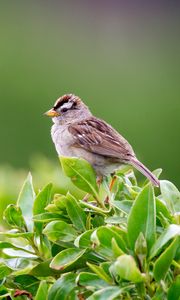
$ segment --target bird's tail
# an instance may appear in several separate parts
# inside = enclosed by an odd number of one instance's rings
[[[138,170],[152,182],[153,184],[154,185],[158,187],[160,186],[160,183],[156,176],[146,167],[136,158],[135,157],[131,157],[130,162],[130,164],[136,168]]]

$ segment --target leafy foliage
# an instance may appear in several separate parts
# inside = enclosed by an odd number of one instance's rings
[[[69,193],[65,195],[56,194],[52,196],[52,184],[48,184],[35,196],[31,175],[25,181],[16,205],[9,205],[4,212],[4,218],[11,228],[9,231],[0,233],[1,240],[0,245],[1,258],[0,269],[0,299],[30,299],[41,300],[67,299],[71,300],[86,299],[90,300],[123,299],[161,299],[174,300],[179,299],[180,281],[179,269],[180,249],[180,224],[179,216],[180,208],[180,193],[174,185],[167,181],[161,181],[160,189],[155,190],[146,180],[143,186],[138,186],[133,172],[129,169],[123,169],[116,174],[116,181],[111,192],[108,187],[111,179],[107,180],[98,188],[94,171],[88,163],[82,159],[62,157],[61,160],[64,171],[81,190],[89,192],[89,196],[82,199]]]

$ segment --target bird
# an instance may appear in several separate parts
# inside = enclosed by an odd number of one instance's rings
[[[44,114],[51,117],[54,124],[51,129],[51,136],[57,152],[59,156],[64,156],[82,158],[89,162],[95,170],[97,177],[99,176],[103,178],[113,173],[121,167],[119,166],[126,164],[134,167],[150,180],[153,185],[159,187],[160,183],[156,176],[144,165],[137,158],[132,147],[127,140],[110,125],[103,120],[98,118],[93,115],[87,105],[77,96],[73,94],[66,94],[57,99],[53,107]]]

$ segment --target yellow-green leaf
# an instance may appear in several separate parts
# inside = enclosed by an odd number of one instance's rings
[[[98,187],[96,181],[96,175],[94,170],[90,164],[85,160],[81,158],[60,156],[60,160],[64,173],[71,178],[72,182],[79,188],[95,196],[97,196],[98,191]]]

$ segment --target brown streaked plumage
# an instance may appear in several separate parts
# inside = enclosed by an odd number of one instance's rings
[[[104,121],[93,116],[88,107],[84,104],[80,98],[72,94],[66,94],[58,99],[52,109],[46,113],[53,118],[54,125],[52,127],[51,133],[54,144],[59,155],[82,157],[91,163],[98,175],[108,175],[118,168],[122,164],[128,164],[132,165],[148,178],[151,180],[154,185],[159,186],[159,180],[137,159],[131,146],[123,136],[118,133],[115,129]]]
[[[74,146],[78,147],[82,147],[88,151],[101,155],[108,157],[114,158],[118,158],[121,153],[121,159],[126,161],[129,156],[134,155],[134,153],[131,147],[127,141],[121,136],[109,125],[108,125],[103,121],[92,116],[92,117],[79,122],[73,124],[69,126],[69,132],[73,134],[76,139]]]

